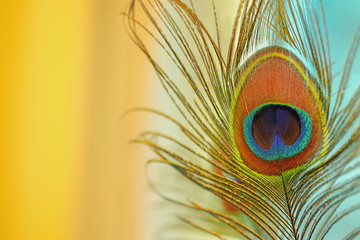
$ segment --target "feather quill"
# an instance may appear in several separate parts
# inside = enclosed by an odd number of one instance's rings
[[[209,0],[212,12],[204,22],[197,15],[196,4],[190,0],[187,4],[179,0],[133,0],[127,14],[129,35],[150,60],[168,96],[179,114],[176,118],[163,112],[151,109],[140,109],[159,115],[174,124],[182,137],[158,131],[147,132],[134,142],[148,145],[157,156],[148,163],[156,163],[171,167],[174,171],[160,177],[173,189],[173,194],[158,190],[158,184],[152,184],[155,191],[166,200],[189,209],[179,220],[205,235],[204,239],[272,239],[328,239],[332,229],[350,214],[358,214],[360,204],[346,204],[348,200],[359,196],[360,188],[359,161],[360,145],[360,130],[358,126],[360,106],[360,88],[355,92],[349,102],[345,101],[352,67],[360,42],[360,27],[356,32],[341,74],[339,84],[335,87],[324,11],[321,5],[317,7],[312,1],[298,0],[246,0],[238,2],[229,37],[220,30],[218,6]],[[153,57],[146,43],[141,40],[140,31],[149,34],[164,52],[168,59],[176,68],[176,74],[172,74]],[[167,227],[166,232],[175,231],[174,235],[167,235],[164,239],[197,239],[195,232],[187,235],[186,230],[178,231],[175,223]],[[150,27],[137,21],[135,11],[138,7],[148,16]],[[360,233],[360,226],[343,234],[343,239],[355,239]],[[173,178],[174,173],[180,174],[183,179]]]

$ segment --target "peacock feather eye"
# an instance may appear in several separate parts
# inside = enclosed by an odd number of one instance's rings
[[[247,115],[244,121],[243,127],[245,140],[251,150],[259,157],[265,160],[272,161],[291,157],[302,151],[309,143],[311,135],[311,120],[308,114],[301,109],[283,104],[272,103],[268,103],[260,106]]]
[[[321,118],[321,105],[320,96],[315,91],[315,86],[308,71],[298,58],[288,50],[278,47],[269,47],[258,52],[249,59],[241,69],[238,76],[236,96],[233,105],[233,140],[243,163],[251,169],[266,175],[278,175],[287,170],[293,169],[306,162],[309,156],[317,152],[321,143],[323,134],[322,122],[326,120]]]

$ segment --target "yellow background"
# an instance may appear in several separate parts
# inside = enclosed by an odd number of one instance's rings
[[[120,119],[121,114],[129,108],[146,105],[149,88],[143,71],[146,60],[127,35],[125,31],[124,21],[120,14],[130,0],[30,0],[24,1],[5,1],[1,8],[1,85],[0,89],[1,115],[1,147],[0,156],[1,216],[0,239],[42,240],[87,239],[142,239],[145,235],[145,209],[142,202],[145,185],[142,157],[137,148],[127,143],[132,138],[136,137],[138,127],[147,121],[136,116]]]

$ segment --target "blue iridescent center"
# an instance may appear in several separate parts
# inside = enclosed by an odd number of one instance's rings
[[[308,114],[304,111],[296,107],[290,105],[275,103],[266,103],[256,108],[246,116],[243,123],[244,135],[246,142],[255,155],[265,160],[272,161],[281,159],[291,157],[301,152],[309,144],[311,136],[312,130],[311,120]]]

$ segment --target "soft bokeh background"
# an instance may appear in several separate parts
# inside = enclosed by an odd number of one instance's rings
[[[121,114],[132,107],[152,105],[154,74],[145,58],[130,40],[125,31],[124,22],[119,13],[124,10],[129,0],[20,0],[2,2],[0,18],[1,30],[1,84],[0,88],[1,136],[0,166],[1,205],[0,239],[13,240],[53,240],[82,239],[86,240],[143,239],[147,237],[146,197],[147,187],[144,176],[145,153],[127,142],[138,134],[140,129],[152,123],[142,115],[132,115],[120,119]],[[350,1],[348,5],[333,0],[327,2],[326,10],[330,24],[330,38],[339,65],[343,62],[352,35],[359,21],[358,10],[360,5]]]
[[[1,141],[0,161],[1,207],[0,239],[15,240],[120,239],[142,239],[145,235],[143,193],[146,188],[143,171],[144,158],[136,147],[128,144],[129,140],[137,136],[139,127],[147,124],[147,120],[138,116],[120,117],[127,109],[137,106],[149,106],[148,93],[153,88],[147,81],[146,60],[127,35],[120,12],[124,11],[130,0],[29,0],[2,2],[1,11],[1,92]]]

